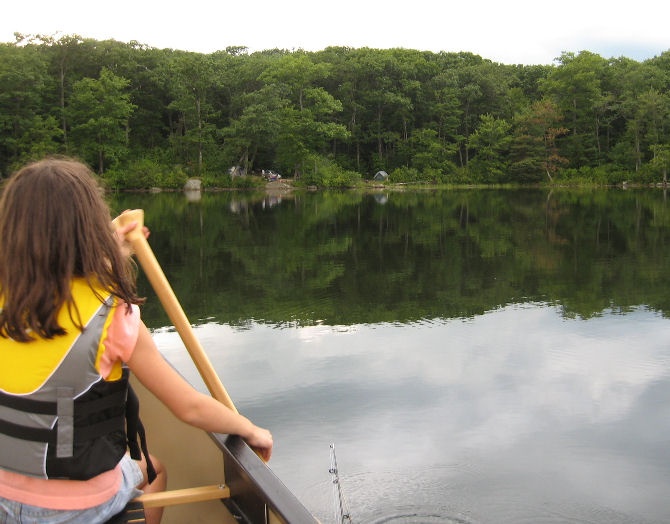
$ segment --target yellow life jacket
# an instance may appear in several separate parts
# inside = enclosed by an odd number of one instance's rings
[[[104,349],[103,343],[116,306],[114,299],[109,295],[103,303],[98,297],[106,295],[94,291],[82,278],[72,283],[72,293],[84,330],[80,331],[74,324],[66,307],[59,313],[59,324],[65,328],[67,334],[50,339],[37,339],[24,343],[0,337],[0,467],[23,474],[47,478],[64,478],[85,480],[115,467],[130,444],[133,458],[140,459],[135,432],[143,433],[139,419],[139,407],[133,394],[129,399],[128,371],[120,362],[114,365],[111,375],[105,380],[98,374],[99,362]],[[128,440],[126,434],[126,421],[129,406],[131,414],[128,423],[132,438]]]

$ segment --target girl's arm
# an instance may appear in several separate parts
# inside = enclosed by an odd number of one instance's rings
[[[196,390],[172,368],[159,352],[146,326],[141,321],[136,346],[131,357],[127,362],[128,366],[144,386],[156,396],[177,417],[184,422],[209,432],[240,435],[249,445],[257,451],[263,460],[270,460],[273,444],[272,436],[268,430],[258,427],[242,415],[237,414],[215,399]]]

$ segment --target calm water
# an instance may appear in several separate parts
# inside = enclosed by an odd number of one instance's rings
[[[117,196],[115,209],[144,207],[151,244],[238,410],[273,431],[277,447],[270,466],[323,523],[336,522],[329,444],[335,443],[341,485],[353,522],[462,523],[657,523],[670,521],[670,348],[669,296],[670,210],[662,191],[622,192],[470,191],[372,194],[303,194],[271,198],[232,193],[205,194],[200,202],[190,204],[181,194]],[[150,299],[143,313],[163,353],[194,381],[197,373],[144,281],[140,282]]]

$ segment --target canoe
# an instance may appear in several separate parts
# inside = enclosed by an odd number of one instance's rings
[[[168,473],[168,484],[166,493],[142,497],[145,508],[154,505],[165,505],[162,524],[211,523],[232,524],[236,523],[263,524],[267,523],[304,524],[318,524],[317,520],[259,457],[237,436],[208,433],[181,422],[134,378],[130,380],[140,400],[141,417],[146,429],[149,451],[160,459]]]

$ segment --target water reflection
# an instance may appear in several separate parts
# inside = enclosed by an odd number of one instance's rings
[[[337,445],[340,476],[355,522],[438,522],[508,523],[531,522],[646,523],[670,521],[666,495],[670,487],[670,409],[665,404],[670,392],[669,305],[670,214],[661,192],[551,192],[525,191],[389,193],[381,203],[374,196],[351,193],[282,195],[270,201],[266,195],[203,195],[199,203],[188,203],[179,195],[119,196],[118,209],[145,207],[154,250],[238,409],[272,429],[278,444],[270,466],[324,523],[332,522],[332,487],[328,472],[330,442]],[[192,380],[197,374],[151,293],[142,313],[165,354]]]
[[[356,522],[553,522],[661,522],[670,518],[665,496],[670,485],[670,460],[666,437],[670,424],[666,402],[670,386],[668,374],[670,323],[643,308],[625,315],[609,313],[591,320],[565,320],[556,307],[531,303],[523,307],[506,307],[469,320],[434,321],[403,325],[384,324],[351,326],[344,328],[318,326],[278,330],[259,323],[241,331],[218,323],[199,326],[198,333],[239,410],[272,427],[278,444],[271,467],[324,522],[332,522],[332,498],[328,473],[328,442],[336,442],[341,481]],[[168,356],[184,370],[188,364],[173,333],[158,333],[155,337]]]
[[[216,318],[225,323],[243,323],[250,319],[279,323],[342,325],[385,322],[410,322],[424,319],[467,317],[510,304],[539,301],[560,304],[564,315],[588,318],[608,309],[625,311],[643,304],[664,312],[670,305],[664,291],[670,284],[666,263],[670,256],[670,212],[661,192],[556,192],[520,191],[463,191],[424,193],[390,193],[384,206],[377,203],[374,196],[354,193],[269,195],[203,194],[200,203],[190,203],[181,195],[118,195],[116,209],[144,207],[152,233],[152,244],[192,319]],[[167,320],[155,307],[149,316],[158,326]]]

